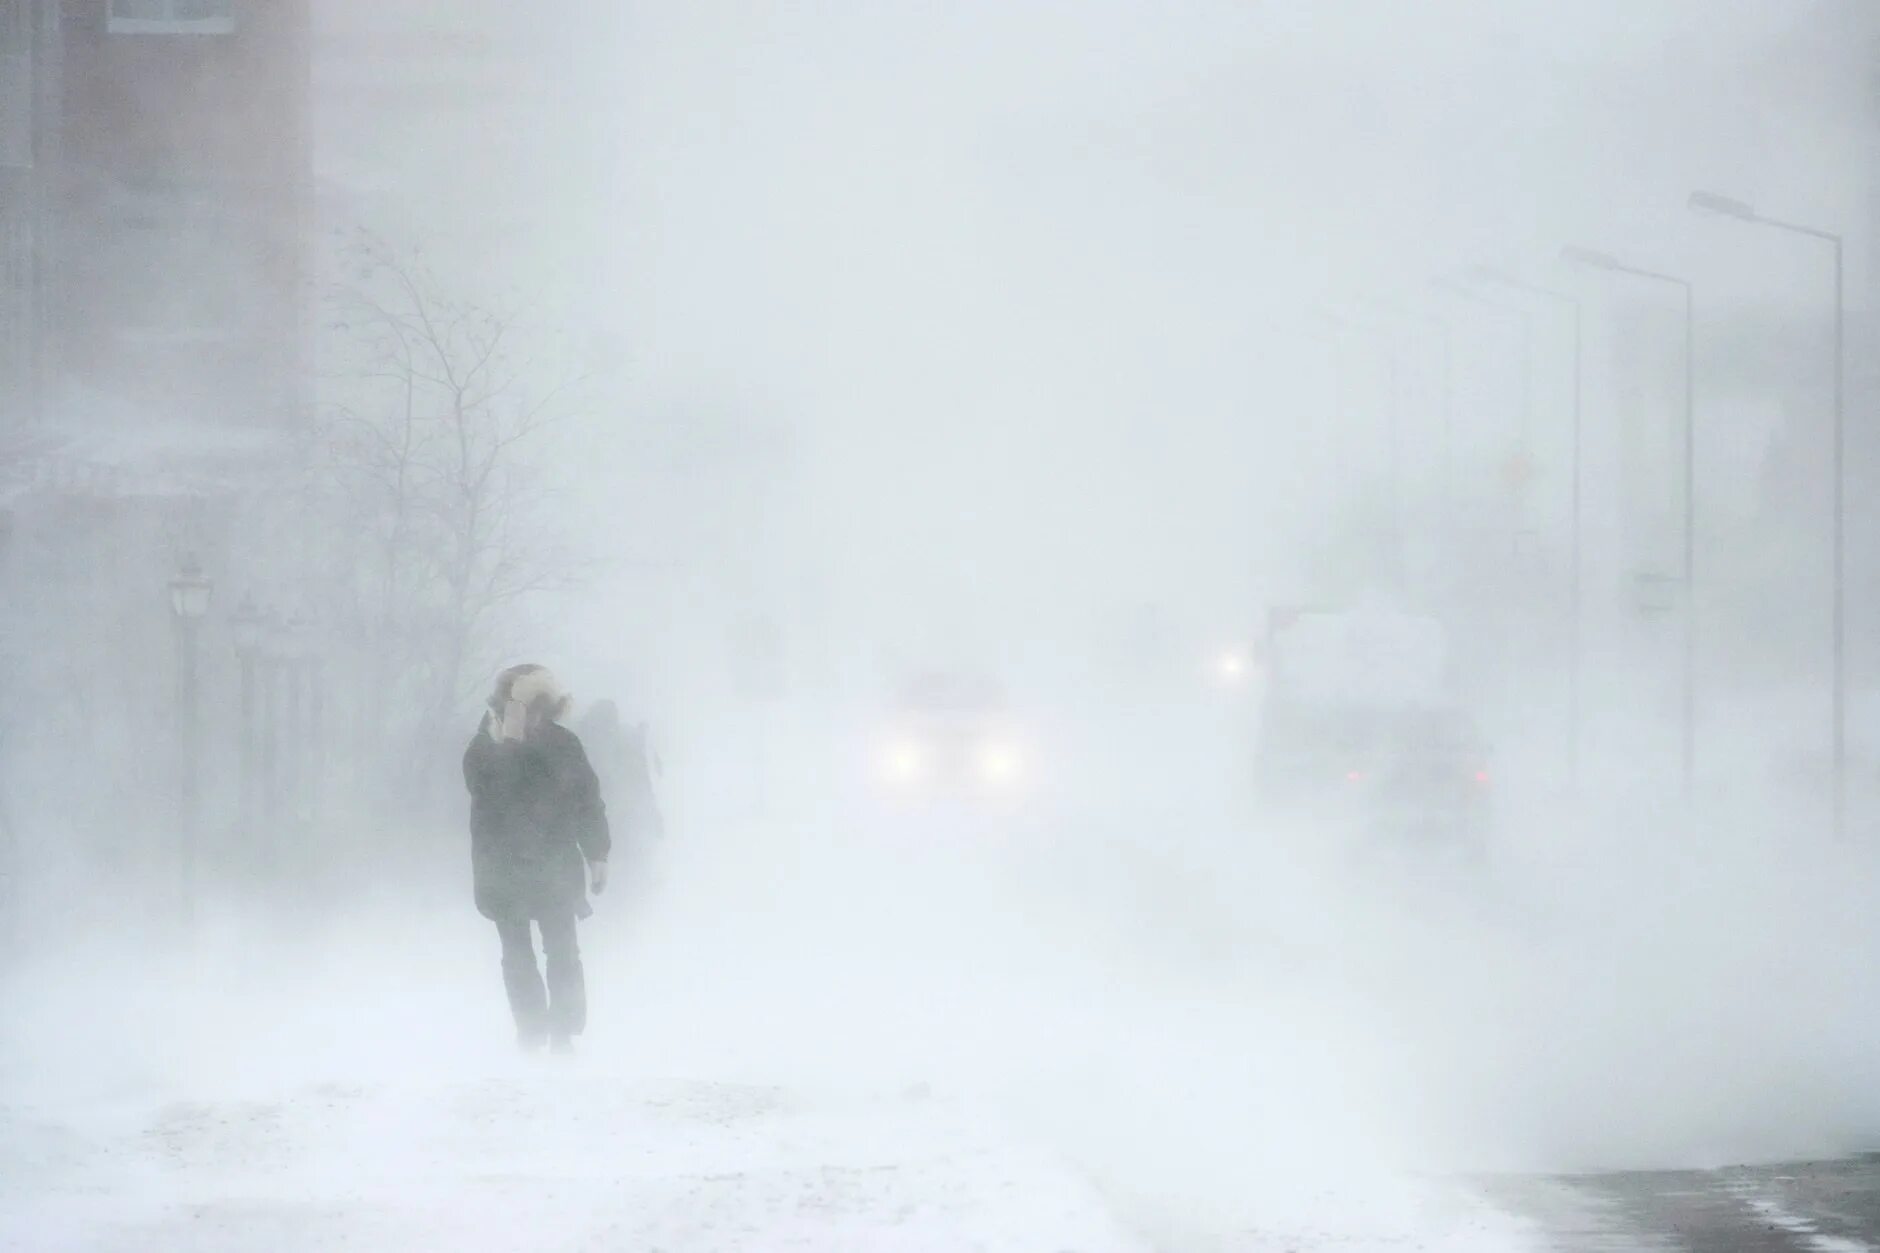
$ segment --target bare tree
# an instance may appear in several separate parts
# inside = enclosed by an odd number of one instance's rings
[[[581,567],[552,524],[551,495],[543,470],[553,426],[569,416],[572,375],[555,373],[521,344],[525,334],[516,315],[449,296],[419,258],[398,254],[373,237],[361,236],[348,251],[351,279],[333,293],[333,359],[328,363],[318,463],[342,524],[332,550],[346,616],[367,659],[362,712],[372,738],[384,734],[392,701],[406,702],[415,717],[409,728],[429,740],[444,731],[493,659],[489,656],[505,610],[529,595],[569,585]]]

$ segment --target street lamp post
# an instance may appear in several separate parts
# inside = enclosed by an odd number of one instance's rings
[[[1681,694],[1682,796],[1688,808],[1694,797],[1696,655],[1696,615],[1694,575],[1695,531],[1694,293],[1690,281],[1674,275],[1630,265],[1609,254],[1571,244],[1561,251],[1562,260],[1579,266],[1674,286],[1681,291],[1684,311],[1684,361],[1682,572],[1685,604]]]
[[[325,653],[317,636],[308,640],[306,665],[308,678],[307,715],[309,795],[307,802],[309,818],[317,819],[324,800],[326,781],[325,702]]]
[[[230,620],[240,669],[240,693],[239,770],[240,808],[244,835],[252,839],[255,827],[257,714],[256,705],[256,672],[257,658],[266,621],[250,594],[245,596]]]
[[[200,740],[198,651],[198,629],[210,606],[214,586],[193,555],[186,555],[168,585],[177,649],[178,700],[182,731],[179,789],[179,874],[185,927],[193,927],[196,892],[196,866],[200,800]]]
[[[1840,838],[1846,831],[1846,701],[1845,482],[1845,313],[1843,237],[1821,229],[1765,216],[1743,202],[1711,192],[1695,191],[1688,200],[1692,211],[1731,218],[1826,242],[1831,246],[1834,272],[1834,356],[1832,439],[1832,644],[1832,702],[1831,725],[1832,755],[1832,821],[1834,834]]]
[[[309,631],[305,619],[294,613],[283,626],[281,650],[284,680],[286,685],[283,721],[286,737],[283,790],[291,813],[297,819],[302,805],[307,739],[304,719],[307,707],[303,698],[306,678],[305,646]]]
[[[284,725],[287,737],[285,789],[296,818],[305,822],[312,818],[319,803],[324,784],[324,661],[316,622],[305,614],[294,614],[284,628],[282,653],[287,685]]]
[[[264,612],[259,619],[257,637],[257,691],[256,768],[259,817],[269,830],[263,839],[268,856],[272,856],[278,843],[279,793],[278,732],[281,669],[280,620],[274,612]]]
[[[1580,780],[1581,700],[1583,657],[1583,309],[1580,299],[1569,294],[1528,282],[1488,266],[1473,272],[1474,277],[1551,301],[1572,311],[1573,374],[1570,467],[1570,523],[1569,592],[1571,605],[1569,623],[1569,787],[1577,794]]]

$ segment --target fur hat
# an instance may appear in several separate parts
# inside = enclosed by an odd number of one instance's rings
[[[546,667],[535,664],[523,664],[508,668],[499,674],[488,704],[491,712],[487,723],[492,737],[500,742],[521,741],[533,727],[558,720],[565,715],[571,704],[571,698]]]

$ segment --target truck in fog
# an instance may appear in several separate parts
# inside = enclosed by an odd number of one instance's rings
[[[1451,637],[1439,620],[1381,605],[1341,609],[1277,608],[1269,611],[1262,654],[1264,679],[1256,746],[1256,777],[1259,796],[1269,809],[1342,827],[1361,837],[1424,841],[1441,850],[1475,856],[1485,852],[1490,777],[1487,747],[1467,706],[1458,698]]]

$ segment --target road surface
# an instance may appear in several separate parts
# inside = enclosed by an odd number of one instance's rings
[[[1627,1253],[1631,1251],[1688,1250],[1692,1253],[1859,1253],[1880,1248],[1880,1154],[1833,1161],[1702,1171],[1641,1172],[1568,1178],[1496,1180],[1484,1187],[1488,1198],[1532,1219],[1540,1233],[1539,1247],[1549,1253]]]

